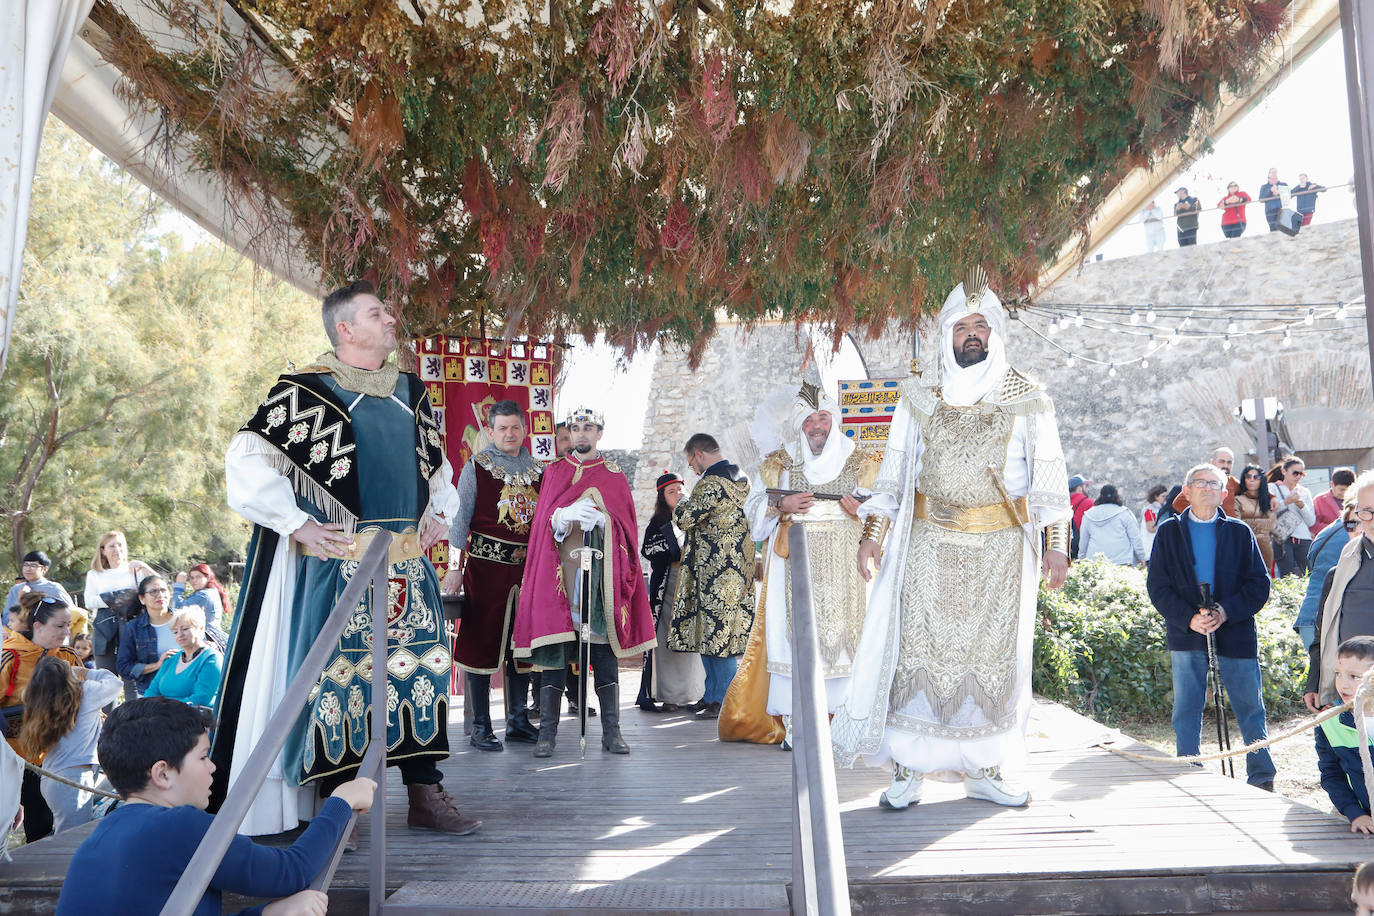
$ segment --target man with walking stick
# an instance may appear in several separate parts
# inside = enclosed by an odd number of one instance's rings
[[[1172,666],[1174,702],[1172,717],[1179,757],[1199,754],[1209,672],[1219,718],[1225,716],[1224,697],[1228,694],[1245,744],[1250,744],[1268,737],[1254,618],[1269,596],[1270,579],[1252,533],[1246,524],[1217,511],[1226,487],[1225,473],[1209,463],[1193,467],[1185,477],[1183,491],[1189,502],[1187,511],[1161,524],[1157,530],[1146,584],[1152,603],[1165,619]],[[1246,755],[1247,783],[1272,792],[1276,770],[1267,748]],[[1224,722],[1218,732],[1219,745],[1230,744]]]

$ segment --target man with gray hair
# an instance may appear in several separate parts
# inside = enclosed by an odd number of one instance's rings
[[[1256,614],[1267,601],[1271,582],[1253,535],[1246,523],[1217,511],[1229,476],[1214,464],[1201,464],[1191,468],[1182,483],[1188,509],[1158,526],[1147,575],[1147,587],[1152,603],[1165,620],[1173,674],[1173,724],[1179,757],[1199,754],[1209,666],[1208,636],[1214,641],[1217,665],[1246,745],[1268,736],[1257,648]],[[1272,792],[1275,768],[1267,748],[1247,754],[1247,782]]]
[[[1233,518],[1239,517],[1234,500],[1235,494],[1240,490],[1240,481],[1231,475],[1234,464],[1234,453],[1230,448],[1223,446],[1215,449],[1209,460],[1211,465],[1221,470],[1225,476],[1226,485],[1224,489],[1220,508],[1222,512]],[[1188,508],[1189,504],[1186,491],[1180,491],[1172,503],[1174,511],[1181,514]]]

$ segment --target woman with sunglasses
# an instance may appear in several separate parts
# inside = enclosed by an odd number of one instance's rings
[[[1343,509],[1341,515],[1314,537],[1309,553],[1311,571],[1306,592],[1293,625],[1305,649],[1309,649],[1315,638],[1315,626],[1321,593],[1327,574],[1336,566],[1343,548],[1362,533],[1362,527],[1355,513],[1355,506],[1353,501]]]
[[[1301,483],[1305,473],[1305,463],[1297,456],[1289,456],[1274,465],[1268,473],[1269,489],[1276,512],[1274,538],[1276,543],[1275,564],[1278,577],[1306,573],[1308,553],[1313,536],[1310,526],[1316,523],[1312,495]]]
[[[142,580],[138,588],[138,599],[145,610],[124,625],[120,638],[116,669],[125,682],[125,701],[142,696],[163,664],[182,651],[172,631],[171,590],[166,579],[155,573]]]
[[[1273,531],[1277,509],[1272,500],[1264,471],[1258,465],[1246,465],[1240,475],[1240,488],[1235,497],[1235,501],[1238,517],[1251,528],[1264,560],[1267,569],[1272,577],[1274,573]]]

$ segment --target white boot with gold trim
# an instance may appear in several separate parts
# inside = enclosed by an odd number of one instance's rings
[[[1002,806],[1013,807],[1022,807],[1030,803],[1029,790],[1018,790],[1012,786],[1003,778],[999,767],[990,767],[974,771],[965,775],[965,788],[967,797],[989,801]]]
[[[923,787],[923,775],[913,770],[894,763],[894,774],[892,784],[880,795],[879,806],[891,810],[903,810],[920,801]]]

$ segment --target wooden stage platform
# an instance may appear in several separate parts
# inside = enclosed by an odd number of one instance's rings
[[[852,898],[855,913],[1348,913],[1349,876],[1358,862],[1374,857],[1374,840],[1351,835],[1344,820],[1198,768],[1124,758],[1091,746],[1110,731],[1055,704],[1039,703],[1031,720],[1030,807],[1016,811],[965,799],[957,784],[928,783],[924,802],[904,812],[883,811],[875,805],[889,774],[872,768],[838,772],[838,785]],[[720,743],[713,723],[684,714],[654,715],[633,708],[637,674],[622,671],[623,729],[633,755],[615,758],[599,749],[599,720],[590,721],[586,761],[579,758],[575,720],[563,717],[557,754],[549,761],[534,760],[527,744],[490,754],[472,750],[461,732],[461,708],[451,716],[453,755],[444,766],[447,787],[461,809],[484,819],[479,833],[458,839],[405,828],[405,794],[393,770],[388,782],[388,887],[426,881],[461,882],[470,913],[515,908],[522,912],[635,911],[606,905],[613,898],[644,901],[642,912],[674,911],[653,903],[655,890],[695,888],[703,909],[745,911],[728,900],[782,901],[791,876],[790,756],[777,747]],[[88,827],[16,850],[12,864],[0,864],[0,913],[51,913],[68,858]],[[368,832],[363,826],[361,853],[345,856],[332,896],[331,914],[365,912]],[[411,886],[416,900],[454,891]]]

